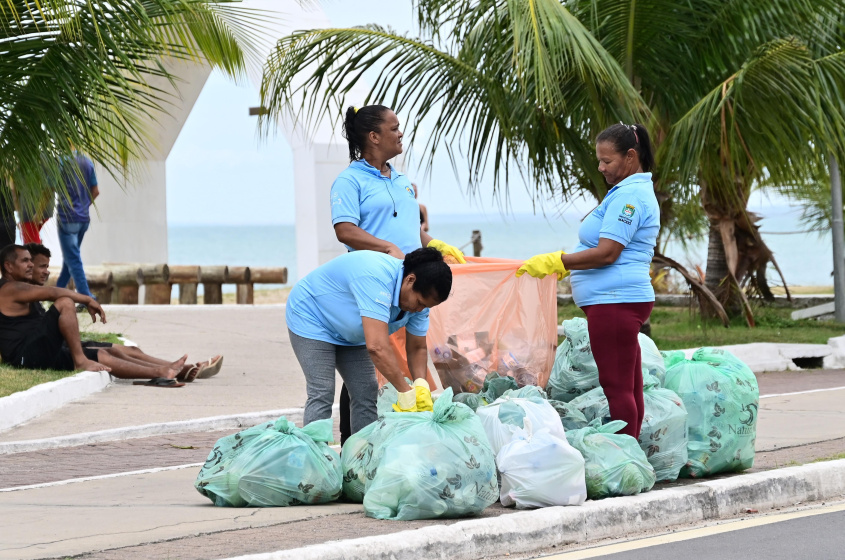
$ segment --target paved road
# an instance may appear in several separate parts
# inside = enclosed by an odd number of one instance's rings
[[[796,512],[768,515],[677,532],[671,534],[554,555],[541,557],[545,560],[582,560],[599,557],[605,560],[676,560],[684,558],[731,560],[753,560],[757,559],[774,560],[841,560],[845,555],[845,531],[841,530],[845,522],[845,505],[837,504]]]

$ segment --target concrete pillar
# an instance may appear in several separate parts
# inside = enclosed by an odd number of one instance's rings
[[[314,269],[337,256],[346,252],[346,248],[337,241],[331,222],[330,191],[334,178],[349,165],[347,146],[336,143],[310,143],[302,142],[294,145],[293,149],[295,166],[294,172],[295,188],[297,263],[297,272],[299,280]]]
[[[174,61],[168,65],[168,70],[181,78],[176,92],[164,79],[151,79],[152,85],[173,93],[172,104],[167,106],[167,114],[161,114],[157,123],[151,122],[149,128],[150,143],[146,146],[148,158],[134,167],[132,175],[123,187],[101,167],[96,168],[101,194],[91,212],[91,225],[81,248],[84,264],[98,264],[104,262],[135,262],[166,263],[168,258],[167,237],[166,180],[166,160],[211,71],[209,66]]]

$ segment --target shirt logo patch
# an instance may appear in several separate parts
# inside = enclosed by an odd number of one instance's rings
[[[634,206],[629,204],[626,204],[625,208],[623,210],[621,216],[631,219],[634,215],[636,210]]]
[[[405,188],[408,193],[411,197],[414,197],[414,191],[411,186],[406,186]]]

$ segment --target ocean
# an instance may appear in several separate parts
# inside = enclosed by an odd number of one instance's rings
[[[246,266],[284,266],[288,268],[289,286],[297,281],[295,229],[294,225],[227,226],[169,225],[169,264],[184,264]],[[483,256],[523,259],[539,253],[574,249],[578,242],[577,234],[581,216],[548,217],[528,215],[501,216],[497,214],[430,216],[431,227],[428,234],[457,246],[469,244],[473,229],[482,231]],[[800,210],[790,207],[769,207],[758,211],[764,216],[761,226],[764,239],[772,250],[789,285],[832,286],[832,243],[830,233],[796,233],[804,229],[799,220]],[[679,243],[671,243],[664,254],[689,267],[697,264],[704,270],[706,262],[706,238],[692,241],[685,250]],[[773,286],[782,283],[770,266],[769,280]],[[463,250],[470,254],[473,248],[469,245]],[[232,292],[235,286],[226,286]]]

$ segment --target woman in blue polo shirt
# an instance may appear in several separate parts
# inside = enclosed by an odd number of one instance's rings
[[[644,414],[641,356],[637,333],[650,315],[655,298],[650,279],[649,271],[660,226],[660,214],[650,172],[654,165],[653,151],[648,133],[642,124],[625,125],[620,123],[609,127],[597,136],[596,147],[599,169],[608,184],[613,186],[599,206],[585,218],[579,230],[579,244],[574,253],[566,254],[561,251],[532,257],[517,271],[517,277],[525,273],[540,278],[548,274],[557,274],[559,279],[571,273],[571,285],[574,302],[586,313],[591,346],[599,371],[599,381],[608,399],[611,419],[625,421],[627,425],[623,432],[638,438]]]
[[[430,410],[431,395],[427,388],[418,385],[410,386],[404,378],[388,340],[390,334],[403,327],[407,330],[408,349],[407,364],[413,379],[425,379],[427,355],[425,338],[429,324],[428,309],[445,301],[451,291],[452,279],[451,270],[437,250],[426,248],[410,252],[401,260],[374,251],[354,251],[338,257],[314,270],[294,286],[287,301],[286,318],[291,344],[306,377],[307,397],[304,413],[304,424],[331,417],[335,391],[335,369],[339,372],[350,394],[351,406],[351,434],[376,420],[377,385],[374,366],[398,389],[399,397],[394,409],[398,411],[416,411],[419,405]]]
[[[337,238],[349,251],[362,250],[374,250],[401,259],[409,252],[422,247],[432,247],[462,263],[466,262],[462,252],[454,246],[433,238],[420,227],[420,207],[415,195],[415,190],[410,180],[388,162],[403,152],[402,135],[398,118],[392,110],[382,105],[370,105],[359,108],[351,107],[347,109],[343,125],[343,135],[348,143],[350,164],[335,180],[331,189],[332,222]],[[340,397],[340,422],[341,442],[345,441],[349,434],[349,393],[344,385]],[[429,389],[426,379],[422,377],[415,383]]]

